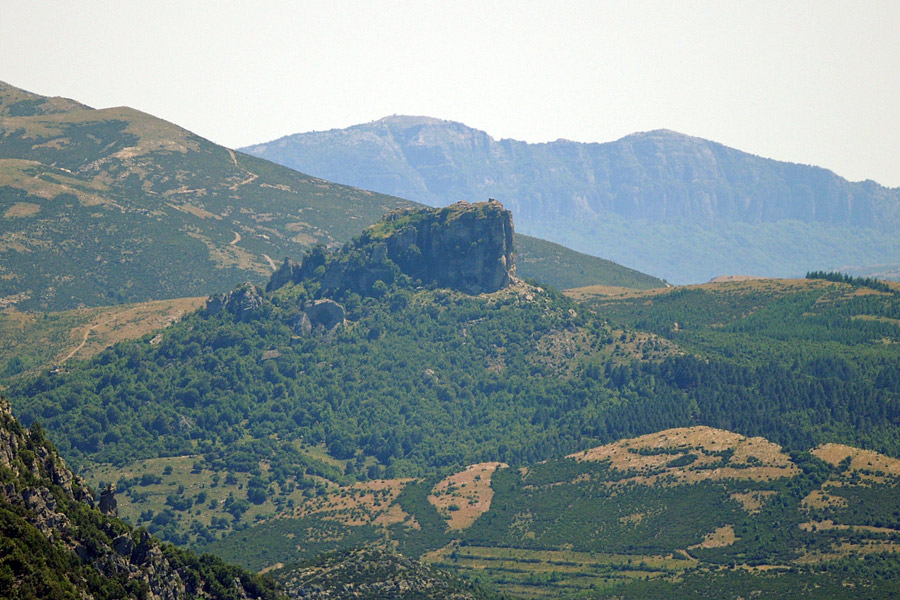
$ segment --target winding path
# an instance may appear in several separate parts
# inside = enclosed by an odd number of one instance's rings
[[[122,313],[114,313],[109,319],[92,324],[85,331],[81,343],[60,361],[59,364],[62,365],[70,359],[85,346],[90,334],[97,328],[103,325],[108,324],[116,320]]]

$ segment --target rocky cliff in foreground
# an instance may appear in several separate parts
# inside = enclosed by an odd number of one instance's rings
[[[0,398],[0,598],[79,598],[86,599],[139,598],[151,600],[172,600],[186,598],[274,599],[279,597],[272,584],[209,555],[198,557],[170,546],[161,544],[144,530],[134,529],[114,517],[115,505],[111,490],[106,490],[97,509],[91,493],[68,469],[39,426],[25,430],[12,415],[8,403]]]

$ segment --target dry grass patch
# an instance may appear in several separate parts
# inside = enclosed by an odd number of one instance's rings
[[[260,261],[252,254],[240,246],[227,244],[223,246],[214,242],[209,238],[195,231],[188,231],[188,235],[201,241],[207,247],[210,259],[220,268],[236,267],[243,270],[250,270],[267,275],[272,274],[268,264]]]
[[[714,479],[747,479],[757,481],[766,481],[796,475],[799,471],[779,446],[760,437],[749,438],[735,433],[709,427],[701,426],[667,430],[617,442],[569,455],[578,461],[608,461],[613,469],[634,475],[628,481],[646,484],[662,483],[666,484],[689,483]]]
[[[858,472],[863,475],[875,473],[894,476],[900,476],[900,459],[892,458],[876,452],[833,443],[829,443],[819,446],[813,450],[811,454],[836,467],[845,459],[850,458],[849,470]]]
[[[175,204],[169,203],[168,205],[177,210],[190,214],[199,218],[206,219],[223,220],[221,216],[208,211],[204,208],[187,203],[179,204]],[[166,193],[205,193],[206,189],[190,190],[180,190]]]
[[[844,507],[848,506],[848,501],[844,498],[832,495],[822,488],[818,490],[814,490],[803,499],[801,504],[804,509],[821,509],[833,507]]]
[[[8,186],[22,190],[35,197],[47,200],[66,193],[75,195],[83,206],[109,205],[121,208],[111,200],[100,195],[108,187],[98,180],[87,180],[74,177],[71,172],[64,169],[47,166],[34,161],[18,159],[0,159],[0,186]],[[29,214],[13,215],[4,215],[10,217],[31,216],[39,211]]]
[[[497,462],[489,462],[469,466],[461,472],[450,476],[437,483],[428,497],[429,501],[448,522],[449,529],[460,530],[469,527],[483,514],[489,510],[494,494],[490,484],[493,473],[499,468],[506,468],[508,464]]]
[[[829,562],[849,557],[859,557],[871,554],[900,553],[900,543],[888,541],[872,540],[869,540],[858,543],[845,542],[840,544],[832,544],[831,551],[825,552],[819,551],[813,552],[809,552],[798,558],[796,562],[800,564],[812,564],[824,562]]]
[[[153,331],[165,328],[179,321],[186,314],[205,306],[205,297],[190,297],[176,299],[153,301],[122,307],[112,307],[99,313],[82,329],[73,329],[70,335],[74,347],[63,349],[59,354],[59,363],[73,358],[86,359],[98,353],[107,347],[120,341],[135,339]]]
[[[611,297],[622,298],[637,297],[643,295],[657,295],[664,292],[667,288],[660,288],[649,290],[639,290],[624,287],[604,285],[592,285],[564,290],[563,294],[572,299],[578,301],[582,301],[600,297]]]
[[[798,526],[803,530],[813,532],[820,531],[835,530],[853,532],[863,532],[881,534],[895,535],[899,533],[897,529],[883,527],[859,525],[837,524],[831,519],[820,521],[811,521],[802,523]]]
[[[316,515],[324,519],[337,521],[350,526],[375,525],[386,526],[398,523],[407,523],[414,528],[417,524],[412,523],[411,518],[396,502],[397,497],[403,489],[413,479],[392,479],[362,482],[334,489],[324,496],[305,500],[295,508],[292,516],[301,517]]]
[[[703,541],[698,544],[692,545],[687,549],[696,549],[700,548],[704,549],[725,547],[733,545],[738,539],[736,536],[732,525],[726,525],[716,529],[705,536]]]
[[[753,491],[736,493],[731,494],[730,498],[740,503],[745,511],[751,514],[757,513],[769,498],[777,493],[773,490],[757,490]]]
[[[23,218],[33,216],[42,210],[40,205],[28,202],[17,202],[4,212],[4,218]]]
[[[627,515],[619,518],[619,522],[626,524],[636,524],[641,522],[645,516],[645,513],[640,512]]]

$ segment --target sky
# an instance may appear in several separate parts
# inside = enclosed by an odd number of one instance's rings
[[[127,105],[170,121],[233,149],[298,132],[341,128],[395,114],[423,115],[462,122],[496,137],[541,142],[563,138],[587,142],[609,142],[634,132],[665,128],[708,139],[765,157],[825,167],[853,181],[871,179],[890,187],[900,187],[900,8],[898,0],[814,1],[534,1],[330,1],[326,2],[90,1],[0,0],[0,80],[39,94],[70,97],[96,108]]]

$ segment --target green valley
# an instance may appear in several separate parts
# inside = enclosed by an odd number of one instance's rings
[[[64,454],[100,486],[115,482],[126,518],[169,540],[201,547],[255,570],[312,559],[321,553],[380,543],[516,595],[659,593],[745,585],[789,589],[799,582],[886,586],[895,568],[896,502],[893,456],[898,456],[900,295],[889,283],[815,273],[807,280],[751,280],[648,291],[596,288],[559,293],[511,277],[508,214],[497,202],[394,213],[339,249],[312,248],[299,263],[284,261],[265,290],[248,284],[209,299],[205,307],[160,332],[117,344],[89,360],[9,383],[15,411],[27,424],[39,419]],[[868,462],[851,470],[857,454]]]

